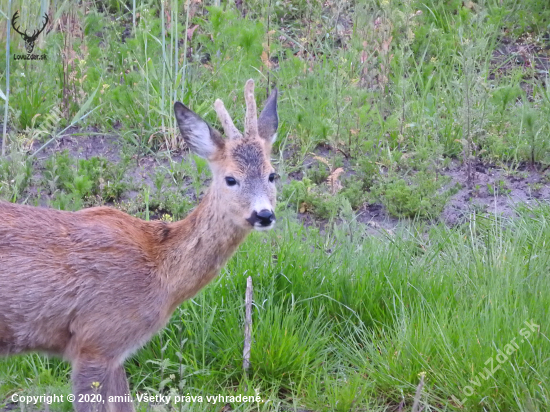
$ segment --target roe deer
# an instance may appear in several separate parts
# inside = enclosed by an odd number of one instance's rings
[[[245,86],[246,116],[243,136],[237,129],[221,101],[217,99],[214,106],[227,138],[212,128],[199,116],[178,101],[174,104],[175,115],[183,138],[192,151],[208,160],[213,176],[212,184],[200,205],[183,220],[169,224],[160,221],[146,222],[109,207],[99,207],[70,212],[0,202],[0,356],[29,351],[40,351],[60,355],[71,362],[74,404],[77,411],[134,411],[132,402],[108,403],[109,396],[126,396],[130,392],[123,364],[125,358],[144,344],[166,324],[175,308],[210,282],[252,229],[265,230],[274,226],[275,173],[270,161],[270,153],[278,125],[276,88],[270,95],[258,120],[254,95],[254,81],[248,80]],[[77,402],[88,394],[101,394],[104,404]]]

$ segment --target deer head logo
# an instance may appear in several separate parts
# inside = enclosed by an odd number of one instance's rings
[[[40,34],[45,28],[49,20],[47,13],[44,16],[45,20],[42,28],[34,31],[32,35],[28,35],[26,31],[23,34],[16,26],[16,21],[19,16],[19,11],[16,11],[12,18],[12,26],[16,32],[20,34],[25,42],[25,47],[28,54],[32,53],[34,47],[34,43]]]

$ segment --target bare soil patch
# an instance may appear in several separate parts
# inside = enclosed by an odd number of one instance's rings
[[[452,178],[452,184],[460,183],[462,188],[448,200],[441,217],[446,224],[451,226],[461,223],[471,212],[486,213],[506,217],[512,217],[518,204],[530,205],[539,202],[550,202],[550,176],[547,171],[542,172],[528,168],[524,166],[517,170],[509,171],[479,162],[475,164],[473,184],[470,189],[467,184],[467,174],[466,167],[457,162],[442,173]]]

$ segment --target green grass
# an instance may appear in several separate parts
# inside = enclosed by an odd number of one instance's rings
[[[213,1],[194,2],[138,0],[134,2],[115,0],[68,6],[68,2],[12,0],[11,10],[20,10],[22,27],[34,27],[36,17],[46,9],[57,24],[39,37],[34,52],[49,56],[45,61],[10,60],[10,71],[0,69],[0,113],[7,113],[6,157],[0,159],[0,198],[10,201],[72,210],[105,203],[143,218],[182,219],[201,197],[210,172],[202,159],[176,156],[182,147],[171,106],[178,99],[217,126],[212,101],[221,97],[240,129],[245,108],[241,88],[247,78],[255,78],[259,102],[273,85],[280,89],[280,126],[274,156],[281,180],[278,229],[267,235],[252,234],[214,283],[178,309],[166,329],[126,362],[133,392],[169,395],[260,395],[266,403],[233,405],[238,410],[283,410],[305,408],[317,411],[411,410],[422,372],[426,382],[419,396],[427,410],[544,411],[550,407],[548,354],[550,350],[545,321],[548,317],[550,210],[544,203],[529,210],[520,205],[516,219],[472,214],[459,227],[445,228],[438,219],[448,199],[463,184],[470,185],[474,199],[486,185],[480,181],[454,182],[443,172],[452,163],[469,170],[476,162],[495,165],[507,173],[539,172],[547,177],[529,183],[536,192],[547,186],[550,161],[550,94],[547,71],[533,66],[532,56],[514,52],[498,57],[503,40],[536,48],[541,57],[548,57],[550,8],[545,0],[422,1],[414,0],[304,1],[251,0],[243,2],[245,13],[234,6],[215,7]],[[34,354],[0,360],[0,403],[14,394],[70,393],[68,364]],[[117,137],[119,159],[71,154],[53,149],[63,135],[71,133],[76,140],[103,134]],[[389,215],[406,221],[400,229],[373,238],[357,220],[356,210],[379,203]],[[242,374],[244,295],[247,275],[254,277],[254,324],[250,375]],[[329,222],[325,229],[305,228],[294,220],[298,211]],[[513,353],[487,380],[486,362],[507,348]],[[486,188],[491,195],[505,195],[511,190],[503,179]],[[23,54],[22,37],[11,31],[10,54]],[[221,405],[172,405],[179,410],[221,410]],[[0,13],[0,48],[7,49],[6,18]],[[526,339],[520,334],[530,320],[541,326]],[[144,157],[154,165],[140,170]],[[0,54],[0,68],[6,67],[6,55]],[[68,402],[51,408],[71,410]],[[345,171],[329,184],[339,167]],[[7,1],[3,0],[0,10],[7,14]],[[7,81],[11,92],[3,98]]]
[[[322,236],[315,230],[307,230],[287,219],[283,226],[268,236],[252,235],[213,284],[177,310],[167,328],[126,363],[134,392],[210,394],[245,394],[257,389],[263,398],[271,400],[271,407],[261,406],[262,410],[277,410],[277,402],[320,410],[371,410],[403,400],[409,409],[421,371],[427,373],[422,401],[436,410],[453,410],[453,396],[464,403],[465,410],[545,410],[550,406],[547,355],[550,349],[545,323],[550,305],[548,294],[550,261],[546,252],[550,233],[550,208],[544,207],[520,211],[520,218],[511,221],[491,220],[474,216],[468,224],[454,230],[436,225],[421,233],[412,226],[387,238],[366,236],[359,226]],[[67,392],[68,367],[63,363],[31,355],[0,360],[0,383],[4,397],[16,391],[28,393],[54,388]],[[255,303],[250,377],[246,378],[242,373],[243,306],[246,276],[253,276]],[[497,356],[514,338],[517,348],[487,381],[488,360]],[[524,340],[525,321],[540,325]]]

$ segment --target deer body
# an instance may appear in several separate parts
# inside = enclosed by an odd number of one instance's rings
[[[103,207],[68,212],[0,202],[0,356],[29,351],[42,351],[63,356],[72,363],[73,394],[97,393],[96,381],[105,401],[110,395],[123,396],[129,392],[123,364],[125,358],[144,344],[166,324],[175,308],[211,281],[252,229],[267,229],[273,226],[274,186],[271,179],[273,172],[268,157],[276,127],[276,91],[272,94],[260,118],[260,132],[249,125],[256,120],[255,105],[250,98],[253,82],[247,83],[247,125],[244,137],[231,128],[232,122],[220,101],[216,101],[216,111],[230,139],[224,139],[195,114],[180,103],[175,104],[176,116],[183,136],[192,150],[208,159],[213,172],[213,183],[200,205],[184,220],[172,223],[146,222],[114,209]],[[133,411],[132,403],[106,403],[102,408],[112,411]],[[91,411],[99,405],[75,402],[78,411]]]
[[[3,223],[0,227],[0,263],[3,267],[0,279],[0,290],[4,291],[0,307],[0,353],[7,354],[33,350],[41,350],[62,355],[69,360],[77,359],[85,344],[93,352],[95,345],[105,346],[109,358],[120,359],[144,343],[167,322],[174,309],[186,299],[190,298],[213,279],[247,233],[226,225],[221,232],[208,230],[214,221],[223,226],[223,220],[210,216],[206,201],[185,220],[170,224],[159,222],[145,222],[114,209],[102,207],[70,212],[42,209],[2,202],[0,208]],[[95,325],[95,319],[102,319],[100,342],[94,342],[88,338],[87,325]],[[121,318],[114,317],[113,313],[124,313]],[[124,338],[130,339],[127,345],[122,342]],[[110,338],[117,342],[105,342]]]

